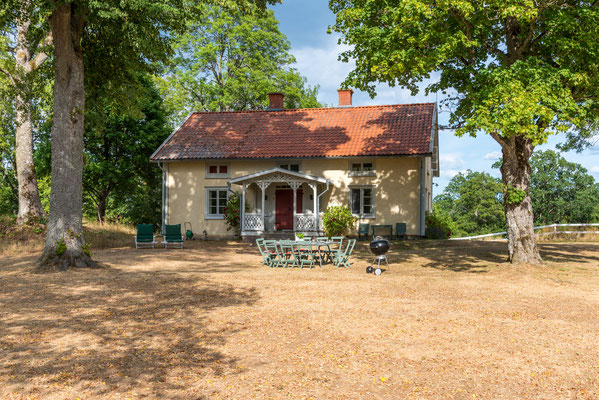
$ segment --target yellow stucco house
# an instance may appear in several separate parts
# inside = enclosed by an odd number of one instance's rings
[[[242,195],[242,236],[247,240],[273,232],[301,232],[312,234],[322,230],[322,214],[329,205],[348,205],[359,221],[375,225],[393,225],[398,222],[406,223],[408,236],[423,236],[425,228],[425,212],[432,209],[432,177],[439,177],[437,108],[435,103],[352,107],[352,90],[339,90],[339,107],[289,110],[283,108],[283,93],[270,93],[270,108],[264,111],[208,112],[194,113],[166,139],[150,158],[163,169],[163,225],[191,222],[196,232],[206,230],[209,238],[223,238],[232,236],[224,221],[223,212],[227,197],[234,190]]]

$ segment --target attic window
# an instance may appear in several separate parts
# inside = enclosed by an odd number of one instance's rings
[[[350,165],[349,168],[350,172],[349,176],[375,176],[376,174],[375,165],[373,161],[366,161],[368,162],[360,161],[350,161]]]
[[[300,170],[300,165],[298,164],[279,164],[278,167],[283,169],[295,172],[299,172]]]
[[[207,164],[206,171],[206,178],[226,178],[230,177],[229,166],[228,164]]]

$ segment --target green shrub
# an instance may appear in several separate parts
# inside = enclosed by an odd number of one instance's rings
[[[348,206],[330,206],[324,214],[323,218],[323,222],[325,234],[329,237],[336,236],[341,236],[349,228],[353,226],[357,218],[352,215]]]
[[[224,212],[224,218],[227,225],[228,225],[227,230],[231,230],[232,229],[239,232],[240,228],[240,194],[233,192],[235,193],[230,194],[227,200]]]
[[[453,220],[449,216],[436,212],[427,212],[425,219],[426,224],[425,237],[431,239],[446,239],[452,236],[453,230],[452,228],[454,224]]]

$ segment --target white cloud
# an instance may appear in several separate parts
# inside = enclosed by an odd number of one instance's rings
[[[441,153],[440,156],[440,162],[441,170],[447,169],[448,170],[457,169],[461,169],[465,164],[463,159],[461,153]]]
[[[484,159],[487,160],[497,160],[501,158],[502,157],[502,153],[499,151],[493,151],[495,152],[491,152],[484,155]]]
[[[348,50],[350,46],[337,44],[338,36],[331,35],[319,46],[306,46],[290,50],[297,60],[294,66],[301,74],[307,78],[310,85],[320,85],[319,99],[332,106],[336,106],[338,102],[337,90],[355,65],[352,61],[344,63],[337,59],[341,52]],[[425,96],[422,90],[417,96],[412,96],[410,90],[390,87],[384,83],[376,86],[377,96],[372,100],[367,93],[354,90],[353,105],[376,105],[427,102],[435,101],[435,95]],[[439,79],[436,75],[431,79]],[[421,84],[422,88],[428,82]]]
[[[441,169],[440,174],[440,176],[446,178],[450,179],[454,177],[456,175],[460,173],[464,174],[468,173],[466,169],[459,170],[461,169]]]
[[[594,166],[590,168],[591,173],[595,174],[599,174],[599,166]]]

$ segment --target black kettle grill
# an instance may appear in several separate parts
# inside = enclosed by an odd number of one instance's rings
[[[381,261],[383,261],[389,266],[386,255],[390,247],[390,242],[387,240],[380,237],[376,237],[374,241],[370,242],[369,247],[371,252],[376,256],[377,268],[373,268],[372,266],[367,266],[367,273],[375,272],[375,275],[379,275],[383,272],[380,268]]]

